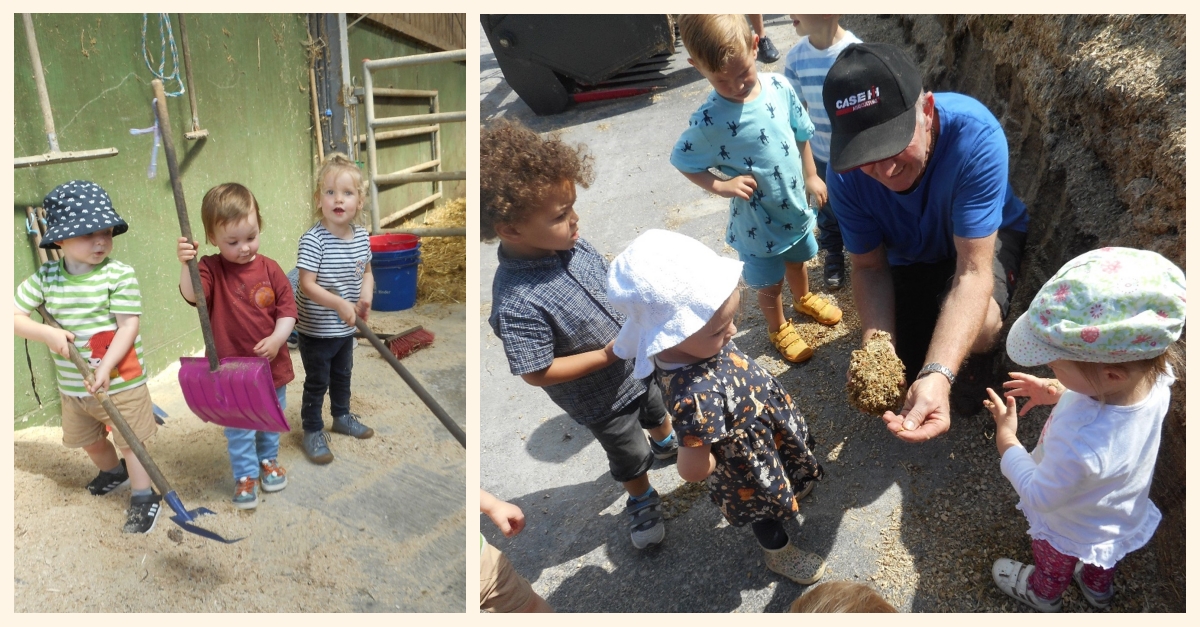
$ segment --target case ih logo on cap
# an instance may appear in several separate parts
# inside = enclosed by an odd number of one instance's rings
[[[836,115],[841,116],[861,109],[879,103],[880,89],[876,86],[872,86],[865,91],[842,98],[837,99],[835,103],[836,111]]]

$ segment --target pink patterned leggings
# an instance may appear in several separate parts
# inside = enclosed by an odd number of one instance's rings
[[[1070,585],[1076,563],[1078,558],[1064,554],[1056,550],[1046,540],[1034,539],[1032,545],[1036,568],[1028,580],[1029,589],[1043,599],[1051,600],[1059,598]],[[1115,567],[1106,569],[1090,564],[1085,564],[1081,573],[1081,580],[1094,594],[1103,595],[1110,591],[1115,572]]]

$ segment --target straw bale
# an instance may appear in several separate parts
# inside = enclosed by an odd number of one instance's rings
[[[418,267],[417,303],[464,303],[466,292],[466,258],[465,253],[466,241],[464,237],[421,237],[421,263]],[[439,205],[422,215],[404,222],[400,226],[406,228],[435,227],[466,227],[465,199],[457,198]]]

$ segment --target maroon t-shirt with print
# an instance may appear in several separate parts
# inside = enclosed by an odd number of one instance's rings
[[[278,319],[287,317],[297,318],[297,310],[290,281],[277,263],[259,253],[252,262],[244,264],[229,263],[219,255],[204,256],[199,263],[199,271],[219,357],[255,357],[254,346],[273,333]],[[287,344],[283,343],[270,365],[275,388],[285,385],[295,378]]]

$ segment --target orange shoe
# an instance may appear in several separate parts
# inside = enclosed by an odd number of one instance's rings
[[[783,356],[787,360],[794,363],[804,362],[813,356],[813,349],[799,336],[791,322],[787,320],[777,333],[769,334],[771,342]]]
[[[836,325],[842,319],[842,311],[837,306],[809,291],[803,298],[794,302],[794,308],[797,312],[810,316],[819,323],[830,326]]]

